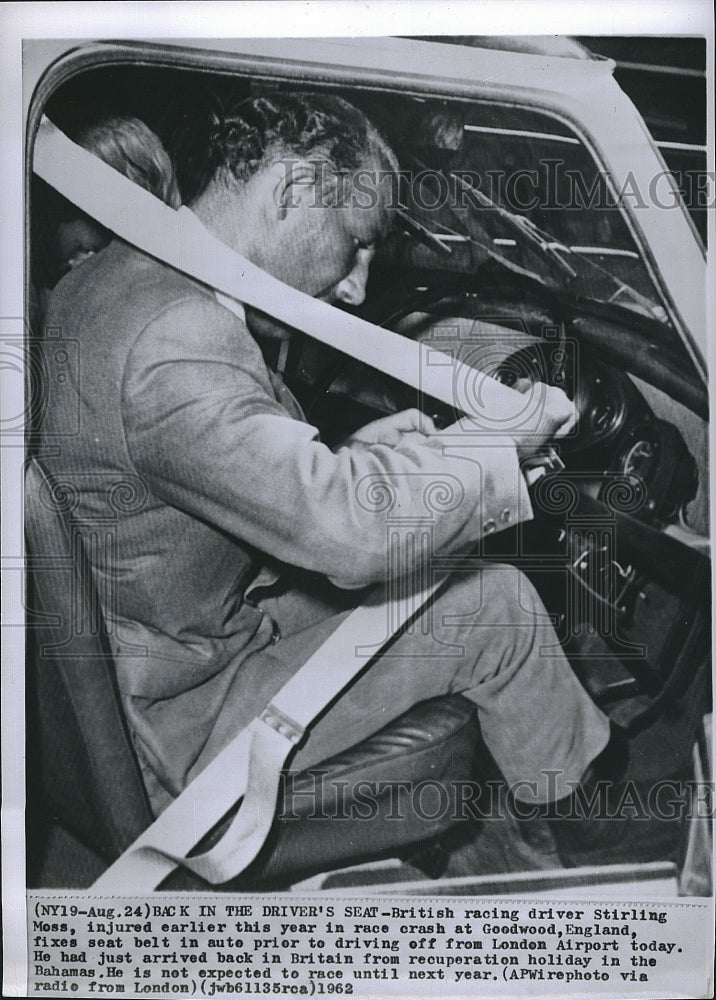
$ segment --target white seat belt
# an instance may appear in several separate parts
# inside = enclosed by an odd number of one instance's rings
[[[273,278],[215,238],[188,208],[173,209],[70,140],[45,118],[35,139],[34,172],[95,220],[137,248],[219,291],[271,315],[277,319],[452,406],[461,387],[465,390],[458,406],[486,430],[503,434],[517,420],[521,429],[530,426],[524,396],[443,353],[422,346],[312,298]],[[272,825],[281,771],[287,757],[315,716],[347,685],[385,642],[387,620],[396,633],[438,588],[439,580],[390,610],[384,603],[367,603],[354,610],[276,696],[259,717],[231,741],[91,887],[98,892],[152,891],[180,864],[216,885],[238,875],[256,856]],[[186,854],[243,797],[242,805],[219,843],[206,853],[187,858]],[[371,654],[357,654],[357,642]]]
[[[96,891],[114,894],[130,891],[152,891],[180,864],[213,884],[222,883],[241,873],[257,855],[273,822],[282,766],[314,717],[337,695],[375,655],[375,649],[360,653],[356,644],[370,637],[387,643],[386,623],[397,632],[437,589],[442,581],[437,581],[402,602],[394,602],[389,610],[383,601],[365,603],[354,610],[274,697],[264,711],[227,745],[91,887]],[[206,853],[186,858],[186,854],[243,797],[242,805],[218,844]]]

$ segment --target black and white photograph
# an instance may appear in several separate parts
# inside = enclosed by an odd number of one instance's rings
[[[533,4],[508,1],[480,4],[347,3],[106,4],[84,17],[78,4],[18,4],[8,42],[3,201],[3,815],[4,995],[351,994],[358,997],[713,996],[713,763],[708,361],[713,339],[714,144],[713,11],[697,0],[667,13],[648,3]]]

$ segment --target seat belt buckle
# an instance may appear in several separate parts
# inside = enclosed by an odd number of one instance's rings
[[[294,745],[300,741],[305,732],[305,728],[283,712],[272,703],[269,703],[258,718],[262,722],[285,739]]]

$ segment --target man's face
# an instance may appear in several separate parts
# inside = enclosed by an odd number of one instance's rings
[[[316,182],[306,181],[305,185],[294,185],[283,218],[273,231],[272,261],[269,268],[275,276],[305,293],[328,302],[359,306],[364,300],[370,264],[375,252],[375,244],[385,232],[389,222],[384,195],[377,186],[365,195],[366,182],[376,173],[363,172],[363,194],[358,193],[350,180],[340,181],[340,191],[328,190],[325,176]]]

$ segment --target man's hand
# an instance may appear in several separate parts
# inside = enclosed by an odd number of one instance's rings
[[[529,416],[525,420],[525,427],[505,427],[502,433],[514,441],[521,460],[540,452],[544,445],[554,439],[562,437],[569,433],[575,425],[578,418],[577,409],[561,389],[542,383],[534,383],[529,379],[517,381],[514,387],[518,392],[534,394],[528,405]],[[422,431],[428,436],[421,442],[440,449],[445,442],[453,443],[456,436],[470,429],[471,419],[464,415],[454,424],[444,429],[427,430],[427,423]],[[473,428],[479,432],[480,424],[475,420]],[[406,411],[406,415],[416,413],[420,411]]]
[[[539,382],[534,383],[526,379],[517,381],[514,388],[523,393],[533,393],[533,402],[537,417],[536,426],[534,419],[530,420],[531,427],[523,429],[517,428],[507,431],[516,444],[520,460],[529,457],[540,451],[545,444],[556,438],[565,437],[574,427],[578,418],[578,412],[574,404],[561,389]]]
[[[426,444],[430,436],[437,432],[433,420],[428,416],[417,409],[410,409],[387,416],[372,422],[363,427],[345,441],[345,445],[361,444],[368,445],[380,444],[396,447],[402,444]]]
[[[530,407],[529,427],[505,428],[504,434],[514,439],[521,460],[538,453],[544,445],[553,439],[565,436],[575,425],[578,415],[575,406],[561,389],[525,379],[518,382],[514,388],[523,393],[531,392],[533,396]],[[432,419],[417,409],[410,409],[377,420],[363,427],[348,439],[345,444],[380,444],[396,447],[402,444],[429,445],[440,450],[445,440],[453,440],[456,434],[464,433],[470,418],[464,417],[452,426],[442,430],[436,428]]]

